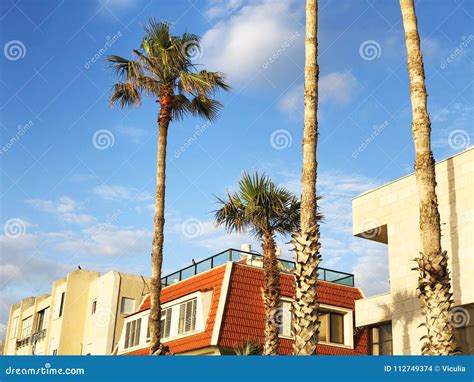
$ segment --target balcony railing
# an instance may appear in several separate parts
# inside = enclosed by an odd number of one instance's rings
[[[32,343],[35,343],[42,340],[46,337],[46,329],[43,329],[33,334],[32,335]]]
[[[258,267],[263,267],[263,256],[260,254],[243,251],[235,249],[229,249],[188,266],[166,276],[161,279],[163,288],[168,286],[226,263],[230,261]],[[319,267],[318,276],[319,280],[354,287],[354,275],[347,273]],[[292,273],[295,266],[294,262],[288,260],[278,259],[280,272],[288,273]]]
[[[30,336],[26,337],[16,341],[16,348],[18,349],[24,346],[25,346],[29,345],[30,341]]]

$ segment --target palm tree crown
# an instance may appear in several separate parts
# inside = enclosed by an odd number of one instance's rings
[[[256,237],[260,239],[266,235],[283,234],[291,233],[299,228],[300,203],[296,197],[290,192],[284,188],[276,185],[268,176],[256,173],[252,174],[244,173],[239,183],[239,191],[235,193],[228,193],[228,199],[224,200],[220,198],[217,199],[223,206],[215,212],[215,219],[217,224],[223,224],[228,232],[242,232],[248,229]]]
[[[215,120],[223,104],[210,97],[219,89],[229,90],[230,86],[226,83],[224,74],[219,72],[198,71],[189,54],[190,49],[199,47],[200,37],[194,34],[185,33],[181,36],[171,35],[169,24],[155,21],[152,17],[145,29],[146,35],[143,40],[140,49],[134,49],[135,60],[131,60],[114,55],[110,55],[107,59],[111,67],[119,77],[119,82],[114,85],[110,100],[111,104],[116,104],[123,108],[130,105],[140,105],[143,94],[154,97],[163,105],[163,98],[166,98],[166,106],[170,107],[172,119],[181,119],[187,114],[203,117],[211,121]]]

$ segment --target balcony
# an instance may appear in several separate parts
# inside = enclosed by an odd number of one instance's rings
[[[30,341],[30,337],[29,336],[22,339],[16,341],[16,348],[18,349],[23,347],[29,345]]]
[[[261,254],[253,253],[235,249],[229,249],[227,250],[183,268],[162,278],[162,287],[168,286],[226,263],[229,261],[263,268],[263,257]],[[319,280],[354,287],[354,275],[347,273],[319,267],[318,275]],[[278,259],[280,272],[287,273],[292,273],[296,263],[288,260]]]
[[[32,343],[35,343],[42,340],[46,337],[46,329],[43,329],[33,334],[32,335]]]

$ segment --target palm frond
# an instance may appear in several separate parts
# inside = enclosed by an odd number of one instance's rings
[[[194,115],[198,116],[213,122],[216,120],[219,113],[223,106],[219,101],[203,96],[195,96],[191,101],[189,107],[190,112]]]
[[[139,62],[134,61],[126,59],[122,57],[114,55],[111,55],[106,58],[109,64],[109,67],[116,73],[119,78],[125,81],[130,81],[134,80],[140,76],[143,71],[142,67]]]
[[[122,108],[132,105],[140,105],[141,101],[141,96],[139,87],[132,83],[128,82],[119,82],[113,86],[113,90],[110,99],[110,105],[117,104]]]

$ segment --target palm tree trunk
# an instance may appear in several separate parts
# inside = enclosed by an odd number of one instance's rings
[[[164,349],[160,343],[161,323],[161,306],[160,302],[161,284],[161,275],[163,256],[164,226],[165,190],[166,162],[166,153],[168,128],[171,117],[171,97],[165,91],[160,101],[160,111],[158,119],[158,145],[157,164],[156,187],[155,203],[154,230],[152,248],[152,265],[150,302],[151,302],[149,319],[150,333],[150,354],[155,355],[164,355]]]
[[[294,349],[294,355],[310,355],[315,354],[319,335],[319,307],[317,299],[317,271],[320,261],[319,225],[316,219],[317,204],[316,189],[317,163],[316,159],[318,131],[317,124],[318,87],[319,69],[317,62],[317,0],[307,0],[306,5],[305,73],[303,158],[301,209],[301,230],[291,236],[296,259],[295,273],[296,289],[295,300],[293,306],[294,315],[293,326],[295,336]]]
[[[459,351],[455,342],[454,331],[449,321],[450,310],[453,303],[452,299],[450,277],[447,267],[448,258],[446,251],[442,251],[441,244],[441,237],[440,218],[436,193],[435,164],[431,148],[430,138],[431,132],[430,120],[427,110],[427,96],[425,84],[424,68],[414,4],[414,0],[400,0],[408,59],[408,69],[410,80],[410,93],[412,108],[412,132],[414,141],[416,157],[415,162],[415,174],[419,197],[419,217],[421,246],[422,250],[421,257],[417,259],[419,274],[418,292],[422,305],[422,311],[425,317],[424,325],[427,330],[427,335],[422,337],[423,342],[422,349],[422,354],[441,355],[455,354]]]
[[[279,348],[279,326],[282,320],[282,314],[280,307],[280,284],[278,262],[276,255],[276,247],[274,239],[272,235],[269,234],[264,236],[262,246],[264,257],[264,302],[266,315],[265,328],[265,341],[263,351],[263,355],[277,355]]]

